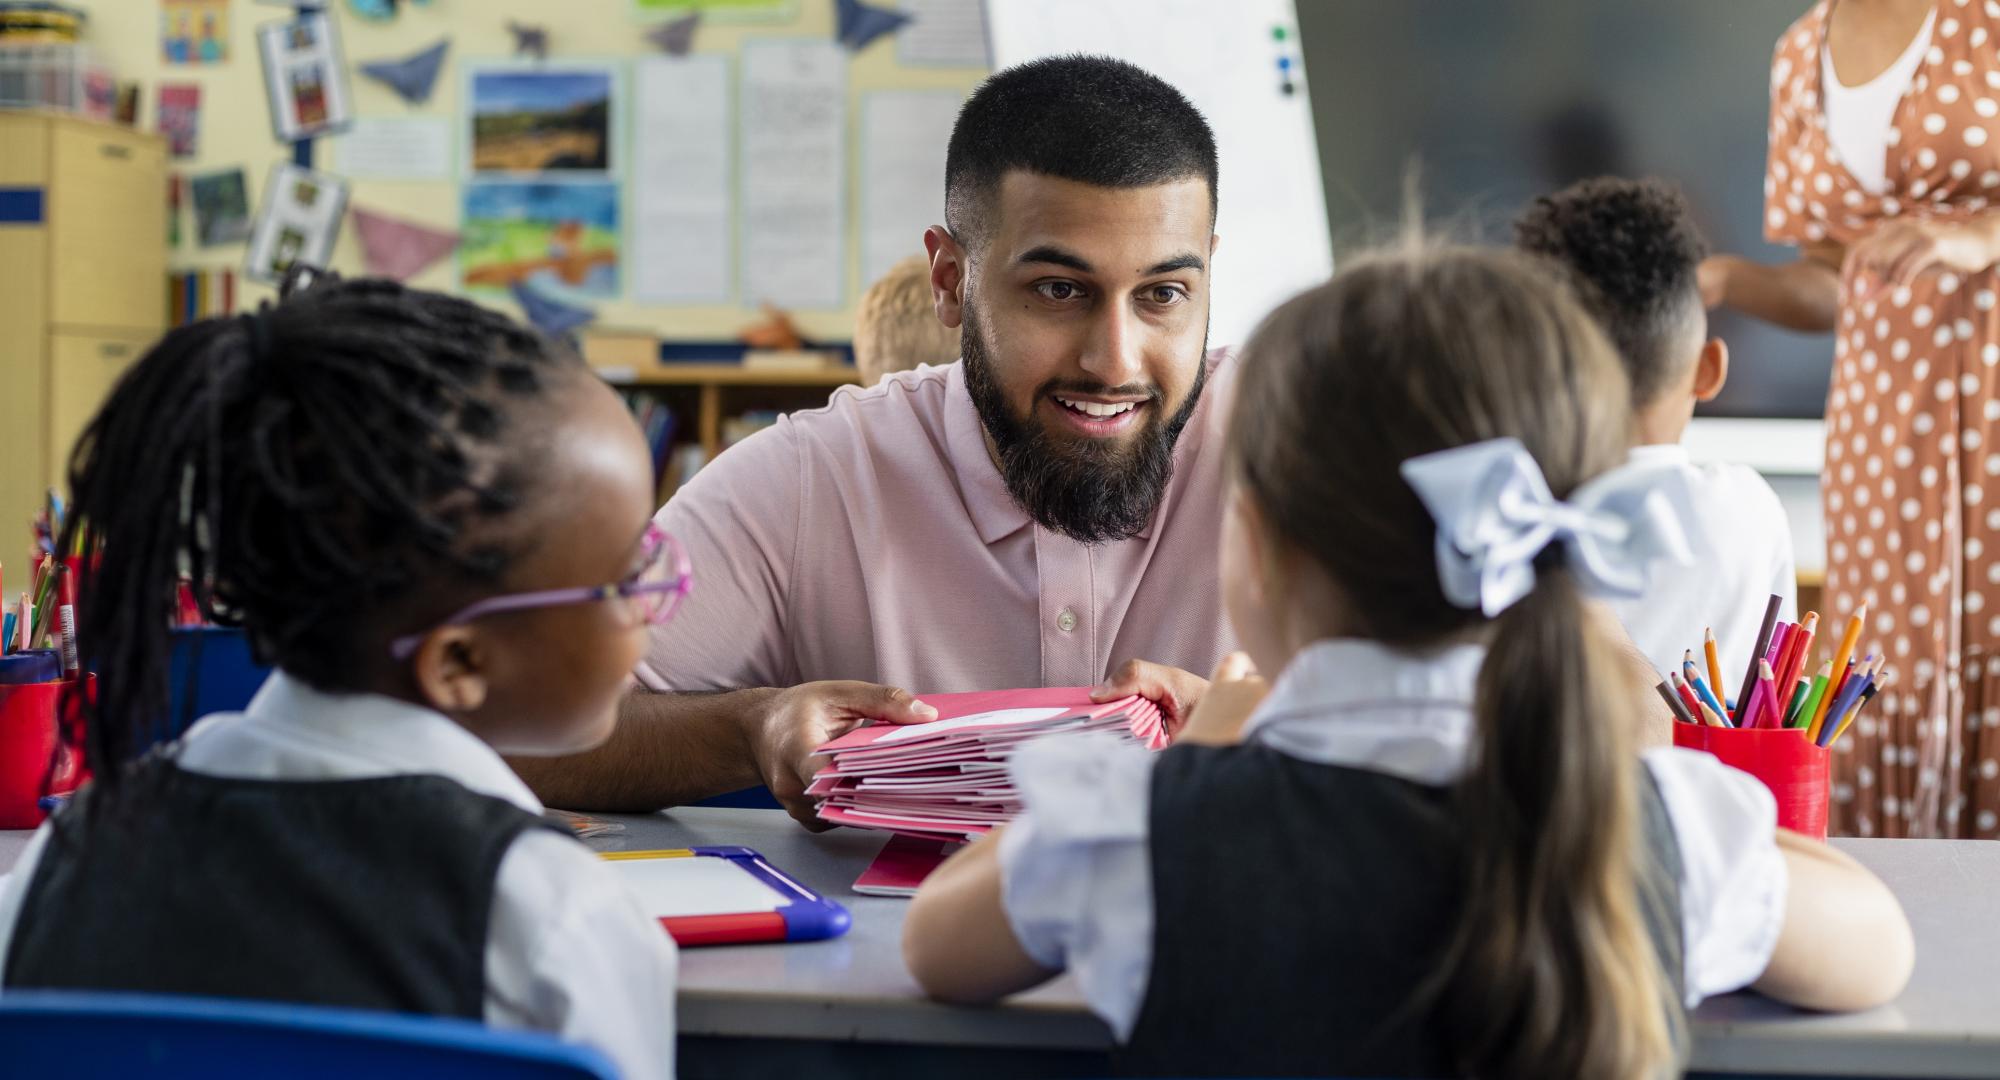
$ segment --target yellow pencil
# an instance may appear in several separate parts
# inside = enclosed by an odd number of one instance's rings
[[[1705,630],[1704,650],[1711,688],[1718,697],[1726,693],[1719,665],[1717,643],[1711,627]]]
[[[1838,681],[1857,645],[1867,613],[1867,607],[1864,603],[1850,618],[1841,642],[1832,660],[1831,669],[1834,679]],[[1807,742],[1816,742],[1837,687],[1831,686],[1815,712],[1806,734]]]

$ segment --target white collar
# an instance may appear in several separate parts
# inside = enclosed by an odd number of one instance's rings
[[[1628,461],[1635,463],[1658,463],[1691,464],[1691,456],[1685,445],[1680,443],[1644,444],[1632,447],[1628,455]]]
[[[204,719],[188,733],[177,762],[184,768],[207,775],[278,780],[331,780],[419,774],[443,776],[478,794],[504,800],[533,815],[545,812],[542,804],[492,747],[440,712],[375,694],[323,694],[283,671],[273,672],[242,714],[219,714]]]
[[[1293,658],[1244,727],[1243,738],[1315,763],[1371,769],[1420,783],[1439,785],[1454,781],[1464,772],[1470,759],[1475,685],[1487,651],[1480,645],[1453,645],[1425,651],[1397,650],[1372,642],[1334,638],[1309,645]]]

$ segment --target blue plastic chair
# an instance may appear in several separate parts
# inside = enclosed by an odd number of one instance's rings
[[[325,1007],[185,996],[57,991],[10,991],[0,994],[0,1067],[9,1076],[60,1076],[179,1077],[262,1076],[325,1080],[371,1077],[481,1078],[485,1080],[616,1080],[617,1073],[602,1053],[540,1033],[494,1030],[472,1021]]]

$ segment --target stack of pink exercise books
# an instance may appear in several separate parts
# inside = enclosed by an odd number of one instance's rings
[[[966,840],[988,832],[1017,814],[1022,806],[1007,769],[1012,753],[1030,741],[1103,732],[1158,750],[1169,741],[1157,705],[1134,696],[1101,704],[1090,702],[1088,687],[927,695],[921,699],[938,710],[939,719],[926,725],[867,725],[827,744],[817,752],[826,763],[806,792],[820,800],[818,816],[834,824],[888,831],[929,840]]]

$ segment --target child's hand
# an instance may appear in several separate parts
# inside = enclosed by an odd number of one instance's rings
[[[1211,745],[1232,745],[1239,742],[1243,725],[1269,692],[1269,686],[1244,652],[1236,652],[1228,655],[1219,663],[1199,704],[1175,738],[1175,742]]]
[[[902,689],[854,681],[827,681],[808,683],[778,691],[746,730],[749,748],[771,793],[801,825],[814,832],[832,828],[816,816],[816,801],[804,794],[813,774],[826,762],[812,755],[821,746],[871,719],[899,724],[927,722],[936,719],[936,711]]]
[[[1091,692],[1090,699],[1097,704],[1137,695],[1153,702],[1160,708],[1162,722],[1169,735],[1177,735],[1199,703],[1209,684],[1197,675],[1174,667],[1129,659],[1113,671],[1106,681]]]

